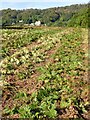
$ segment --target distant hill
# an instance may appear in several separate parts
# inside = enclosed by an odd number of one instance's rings
[[[42,9],[29,9],[17,10],[13,10],[9,8],[7,9],[0,10],[1,15],[0,17],[2,20],[2,26],[10,25],[14,25],[14,24],[18,25],[23,24],[21,25],[26,24],[36,23],[34,22],[36,21],[41,21],[42,25],[45,24],[48,26],[70,26],[68,27],[75,26],[88,27],[88,23],[89,21],[88,19],[89,15],[88,4],[79,4],[69,6],[61,7],[57,7],[45,9],[41,10]],[[22,23],[19,22],[22,21]]]

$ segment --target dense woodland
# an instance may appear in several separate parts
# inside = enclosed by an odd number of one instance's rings
[[[11,8],[1,10],[0,12],[1,14],[0,21],[1,19],[2,26],[12,25],[14,23],[16,25],[20,25],[19,21],[22,20],[23,20],[22,26],[24,24],[29,24],[34,23],[34,22],[39,20],[40,22],[41,20],[42,25],[46,24],[48,26],[64,26],[73,27],[71,26],[77,27],[75,26],[87,27],[89,26],[88,21],[89,23],[88,17],[90,16],[88,10],[89,12],[89,8],[88,6],[90,5],[86,4],[77,4],[75,5],[68,6],[62,7],[57,7],[45,9],[41,10],[42,9],[34,9],[30,8],[32,9],[15,10],[9,9]]]

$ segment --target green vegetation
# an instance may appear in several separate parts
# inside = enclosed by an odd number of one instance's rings
[[[80,28],[76,28],[42,27],[37,27],[39,28],[27,29],[18,30],[16,29],[2,29],[2,48],[0,54],[4,57],[2,57],[0,65],[1,69],[1,76],[3,83],[3,95],[2,97],[3,117],[8,118],[29,118],[32,120],[56,119],[59,118],[75,118],[80,119],[87,118],[90,104],[89,105],[89,100],[88,96],[89,92],[88,90],[89,86],[87,78],[87,70],[88,66],[87,62],[88,52],[87,47],[88,33],[87,29]]]
[[[11,10],[10,8],[3,10],[0,11],[2,13],[2,17],[1,15],[0,19],[2,19],[2,24],[3,28],[5,26],[12,26],[10,25],[16,26],[14,25],[23,26],[24,24],[28,24],[35,23],[35,21],[41,21],[42,25],[46,24],[48,26],[70,26],[89,27],[89,25],[88,24],[90,15],[89,14],[89,5],[87,4],[79,4],[81,5],[76,4],[76,5],[67,6],[63,7],[51,8],[40,10],[42,9],[34,9],[18,10]],[[21,21],[22,21],[22,23],[18,22]]]

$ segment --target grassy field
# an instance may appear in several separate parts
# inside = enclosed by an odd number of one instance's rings
[[[88,93],[89,95],[88,72],[88,30],[83,28],[79,28],[49,27],[36,27],[38,28],[20,29],[22,30],[12,29],[2,29],[2,48],[0,52],[1,57],[1,61],[0,65],[1,69],[1,75],[2,81],[0,81],[0,84],[2,88],[2,116],[5,118],[28,118],[31,120],[53,120],[65,118],[82,118],[80,119],[88,118],[89,110],[89,100]]]

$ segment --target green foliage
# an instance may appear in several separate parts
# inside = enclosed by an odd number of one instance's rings
[[[88,27],[88,8],[83,8],[85,9],[80,10],[80,12],[76,14],[74,14],[72,18],[68,21],[68,26],[72,26],[70,27],[74,26],[77,27],[75,26]]]
[[[13,25],[11,26],[17,25],[22,26],[23,24],[27,24],[34,23],[38,20],[40,20],[42,24],[46,24],[48,26],[75,26],[88,27],[88,21],[90,21],[86,18],[88,18],[88,14],[90,13],[87,12],[88,6],[88,4],[84,4],[80,5],[76,4],[77,5],[73,5],[64,7],[51,8],[42,10],[38,9],[18,10],[12,10],[9,8],[5,10],[1,10],[0,12],[2,12],[2,26],[6,26],[9,25],[7,26]],[[23,20],[23,22],[21,23],[18,21]]]

